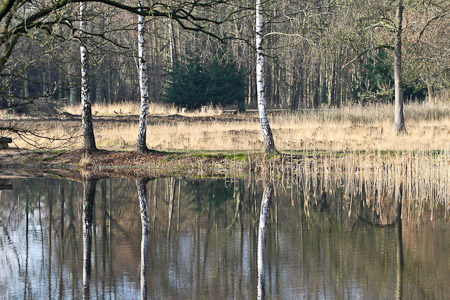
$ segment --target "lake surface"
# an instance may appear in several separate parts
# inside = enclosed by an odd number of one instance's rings
[[[233,178],[223,179],[165,178],[153,180],[111,179],[83,183],[45,178],[9,180],[2,185],[13,189],[0,191],[0,299],[302,299],[446,299],[450,293],[450,229],[446,190],[439,186],[431,189],[434,198],[423,198],[427,191],[401,184],[391,187],[383,181],[353,180],[351,176],[331,177],[325,173],[314,176],[263,182],[254,178],[241,179]]]

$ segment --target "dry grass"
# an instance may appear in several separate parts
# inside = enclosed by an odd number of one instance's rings
[[[392,106],[387,105],[367,107],[356,106],[330,111],[272,115],[271,122],[277,147],[282,150],[301,149],[346,150],[417,150],[450,149],[450,105],[418,104],[406,105],[406,114],[408,134],[397,136],[392,121]],[[232,121],[222,120],[210,122],[193,122],[189,120],[172,124],[168,123],[162,123],[149,126],[148,133],[148,143],[150,148],[164,150],[261,150],[263,146],[259,123],[253,119],[244,119],[240,121]],[[137,129],[137,124],[128,124],[97,128],[100,146],[111,148],[117,147],[125,149],[134,148]]]
[[[393,105],[351,106],[333,110],[303,111],[296,113],[278,113],[270,115],[271,123],[277,148],[283,151],[308,149],[331,150],[450,150],[450,103],[441,101],[436,103],[410,104],[405,106],[406,125],[408,134],[396,136],[393,124]],[[259,150],[263,148],[260,126],[255,113],[251,113],[235,118],[218,111],[180,113],[175,107],[153,104],[150,110],[152,115],[168,115],[176,113],[186,116],[173,121],[162,118],[160,123],[151,122],[148,129],[148,146],[153,149],[164,150],[220,150],[243,151]],[[111,149],[134,149],[137,136],[137,124],[135,116],[132,122],[104,122],[98,119],[95,128],[97,144],[100,148]],[[70,137],[70,130],[78,130],[79,126],[78,122],[70,121],[52,123],[29,120],[30,125],[41,130],[41,134],[53,137]],[[127,103],[119,106],[94,106],[93,110],[98,111],[97,115],[108,115],[115,111],[124,114],[138,114],[139,108],[135,103]],[[72,145],[63,144],[63,148],[80,147],[83,140],[79,137],[71,140]],[[49,145],[45,140],[38,140],[39,143],[56,148],[64,141],[55,141]],[[19,147],[29,147],[25,143],[15,139]],[[214,115],[213,120],[203,117]]]
[[[149,113],[152,115],[171,115],[178,114],[186,116],[213,116],[222,114],[222,109],[209,106],[202,109],[186,111],[173,105],[153,102],[149,104]],[[92,111],[95,116],[136,115],[139,115],[140,111],[140,104],[137,102],[133,102],[129,101],[129,102],[110,104],[103,103],[93,104]],[[81,105],[75,106],[67,106],[63,107],[63,111],[76,115],[81,113]]]

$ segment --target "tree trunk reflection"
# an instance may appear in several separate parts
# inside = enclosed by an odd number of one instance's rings
[[[64,186],[60,185],[59,189],[60,193],[59,195],[60,199],[60,237],[61,241],[60,250],[60,257],[61,261],[64,261],[65,246],[64,237],[64,213],[65,199]],[[59,268],[60,269],[59,280],[59,299],[63,299],[64,295],[64,289],[63,272],[63,268],[62,263]]]
[[[258,274],[257,299],[261,300],[265,299],[265,283],[264,260],[265,245],[266,231],[266,225],[270,207],[271,200],[273,195],[273,185],[270,181],[266,181],[264,185],[264,190],[261,204],[260,213],[258,234],[257,253],[257,266]]]
[[[403,288],[402,281],[403,283],[404,263],[403,243],[402,232],[402,204],[403,186],[401,183],[400,188],[400,194],[397,200],[397,218],[396,216],[398,242],[397,249],[397,272],[396,276],[397,286],[397,292],[396,299],[399,300],[403,299]]]
[[[141,257],[140,280],[140,295],[142,300],[147,299],[147,291],[148,251],[148,240],[150,220],[148,209],[147,190],[146,185],[149,179],[141,178],[136,180],[136,182],[140,207],[141,225]]]
[[[96,185],[96,180],[91,180],[87,179],[83,184],[83,299],[90,299],[90,287],[91,265],[92,236],[94,202]]]

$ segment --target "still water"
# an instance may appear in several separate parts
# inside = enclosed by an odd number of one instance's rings
[[[82,183],[57,179],[37,178],[2,181],[0,196],[0,299],[448,299],[450,292],[450,228],[446,198],[436,202],[414,200],[402,191],[386,188],[371,194],[368,182],[350,184],[339,180],[324,181],[318,177],[309,181],[279,180],[267,182],[255,179],[218,179],[166,178],[150,180],[110,179]]]

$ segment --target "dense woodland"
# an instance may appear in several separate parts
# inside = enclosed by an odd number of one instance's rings
[[[262,1],[264,16],[265,73],[267,106],[296,109],[326,106],[335,107],[352,102],[394,101],[393,54],[396,31],[395,18],[397,1],[338,0],[334,1],[270,1]],[[188,67],[192,61],[207,65],[214,61],[225,65],[233,63],[244,76],[247,108],[257,105],[255,75],[256,53],[254,44],[255,34],[255,2],[245,0],[169,1],[142,1],[146,7],[146,46],[149,101],[161,101],[168,84],[168,75],[176,65]],[[0,42],[0,67],[1,81],[0,94],[3,100],[32,99],[44,97],[73,104],[80,102],[80,35],[78,7],[80,1],[14,1],[2,0],[0,6],[1,25]],[[89,53],[91,100],[110,103],[131,100],[139,101],[137,26],[138,1],[82,1],[87,3],[87,28],[84,32]],[[403,83],[405,99],[425,99],[448,89],[450,82],[449,2],[444,0],[406,0],[403,4]]]

